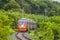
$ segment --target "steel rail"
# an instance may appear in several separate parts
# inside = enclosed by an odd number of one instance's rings
[[[33,40],[29,38],[28,39],[25,35],[24,37],[24,33],[22,33],[22,36],[28,40]],[[19,32],[15,35],[19,40],[23,40],[17,36],[19,33]]]

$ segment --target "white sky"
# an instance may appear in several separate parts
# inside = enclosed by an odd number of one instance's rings
[[[60,2],[60,0],[54,0],[59,2]]]

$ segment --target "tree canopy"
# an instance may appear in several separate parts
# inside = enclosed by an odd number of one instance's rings
[[[9,38],[8,37],[15,32],[18,31],[17,28],[17,21],[22,18],[22,12],[21,11],[24,6],[24,14],[25,12],[24,16],[25,18],[29,18],[35,20],[37,22],[37,26],[36,30],[29,30],[30,33],[29,33],[32,39],[35,40],[60,40],[60,3],[56,1],[48,0],[0,0],[0,40],[9,40]]]

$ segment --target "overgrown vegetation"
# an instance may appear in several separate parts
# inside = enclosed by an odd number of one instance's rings
[[[51,0],[0,0],[0,40],[9,40],[9,38],[8,37],[13,33],[18,30],[16,30],[17,29],[17,22],[20,18],[22,18],[22,13],[21,12],[22,7],[24,7],[25,13],[24,16],[25,18],[29,18],[35,20],[37,22],[37,27],[36,30],[33,31],[33,30],[30,31],[30,35],[33,40],[60,40],[60,3]],[[46,12],[47,11],[47,12]],[[45,12],[46,12],[46,13]]]

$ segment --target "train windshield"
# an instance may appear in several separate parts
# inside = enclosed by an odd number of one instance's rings
[[[23,25],[21,24],[25,25],[26,24],[26,20],[20,20],[20,25]]]

